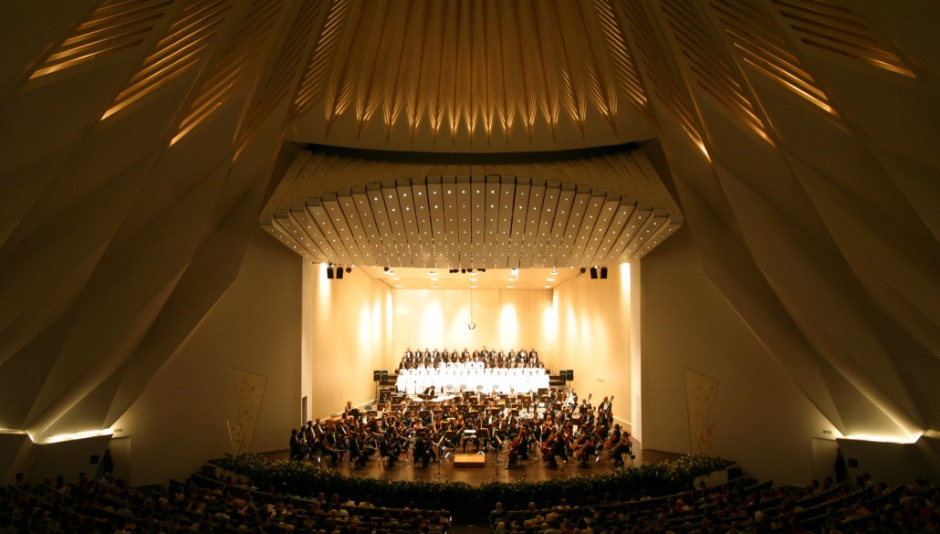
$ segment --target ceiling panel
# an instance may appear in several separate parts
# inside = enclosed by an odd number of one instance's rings
[[[319,159],[324,165],[293,165],[262,213],[262,225],[290,248],[316,262],[373,267],[440,269],[578,268],[627,261],[635,255],[651,250],[681,223],[681,214],[647,160],[605,149],[598,156],[549,161],[532,164],[479,165],[458,160],[398,166],[387,160],[377,162],[348,153]],[[317,193],[316,189],[326,176],[347,186]],[[420,169],[459,173],[413,177],[413,172]],[[350,176],[370,176],[379,180],[353,185]],[[296,161],[311,161],[309,153],[301,152]],[[517,171],[545,174],[552,179],[531,176]],[[565,181],[582,175],[584,184]],[[275,207],[289,201],[294,210]],[[610,190],[618,182],[623,189]]]

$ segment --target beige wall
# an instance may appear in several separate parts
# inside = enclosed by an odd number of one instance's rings
[[[309,402],[310,418],[322,418],[341,411],[347,400],[358,406],[374,398],[375,385],[372,379],[372,370],[383,368],[391,334],[391,290],[386,284],[371,279],[355,268],[341,280],[326,279],[324,264],[304,263],[305,270],[303,293],[310,300],[304,307],[304,377],[310,377]]]
[[[536,348],[547,367],[555,374],[561,369],[574,369],[576,380],[572,384],[582,397],[592,394],[595,405],[603,396],[616,395],[615,416],[625,422],[630,421],[631,342],[630,283],[629,266],[610,268],[608,280],[591,280],[588,274],[581,275],[552,290],[473,290],[474,330],[468,329],[470,304],[469,290],[396,290],[392,292],[394,303],[394,321],[391,369],[405,348],[478,348],[484,346],[505,349]]]
[[[758,479],[773,479],[777,483],[806,484],[812,477],[812,437],[833,438],[835,428],[809,401],[792,380],[768,355],[750,331],[704,275],[696,257],[695,245],[689,233],[683,229],[642,260],[643,367],[642,388],[643,448],[689,454],[691,448],[686,397],[685,369],[688,368],[720,381],[708,421],[716,425],[711,452],[740,463]]]
[[[196,470],[207,460],[231,451],[227,421],[238,422],[233,372],[236,368],[268,377],[251,450],[266,451],[286,448],[291,426],[298,425],[300,414],[300,313],[301,259],[258,229],[249,244],[244,262],[235,281],[177,354],[157,375],[128,411],[115,422],[115,437],[132,436],[133,444],[130,477],[132,484],[165,483],[168,477],[184,478]]]
[[[574,369],[575,381],[571,384],[582,398],[592,395],[595,406],[605,396],[614,396],[614,415],[620,422],[629,424],[631,417],[631,303],[630,264],[609,267],[607,280],[593,279],[586,272],[555,289],[554,300],[557,328],[552,329],[547,345],[555,347],[559,354],[556,369]]]
[[[471,351],[485,346],[502,350],[536,348],[542,358],[550,362],[556,357],[545,339],[550,326],[545,321],[551,314],[552,290],[473,290],[473,321],[477,326],[472,331],[467,327],[470,322],[471,296],[469,290],[396,290],[392,292],[394,304],[394,327],[389,368],[395,368],[406,347],[457,350],[468,347]]]

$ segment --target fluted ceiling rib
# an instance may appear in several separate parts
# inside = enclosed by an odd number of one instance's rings
[[[295,99],[293,113],[297,118],[288,133],[290,139],[334,145],[383,149],[426,150],[442,152],[548,150],[604,145],[647,138],[651,132],[646,109],[646,97],[612,2],[544,2],[514,1],[444,2],[417,0],[402,3],[337,1],[332,4],[330,13],[317,38],[316,50],[305,68],[302,86]]]
[[[928,22],[940,19],[937,3],[866,0],[416,0],[393,2],[366,0],[39,0],[2,3],[0,29],[0,427],[28,431],[38,440],[65,432],[108,428],[195,330],[235,279],[247,241],[260,222],[290,247],[317,261],[423,266],[574,266],[642,257],[650,243],[680,222],[689,228],[707,276],[767,350],[825,416],[844,434],[874,434],[907,439],[940,427],[940,277],[940,130],[940,36]],[[682,213],[638,154],[648,154],[673,185]],[[284,175],[277,156],[311,144]],[[648,238],[624,232],[641,213],[650,233]],[[639,151],[601,150],[631,144]]]

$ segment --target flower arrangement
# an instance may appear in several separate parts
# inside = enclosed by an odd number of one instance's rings
[[[538,481],[519,480],[506,482],[492,481],[475,488],[463,482],[393,481],[352,476],[348,477],[316,464],[285,460],[271,462],[258,454],[247,453],[212,461],[219,467],[249,477],[258,486],[268,486],[281,493],[305,496],[320,492],[356,496],[370,495],[383,500],[386,506],[403,507],[413,501],[425,509],[446,509],[458,516],[491,509],[495,502],[500,501],[508,509],[523,507],[529,502],[556,501],[563,497],[611,494],[621,494],[627,498],[636,498],[644,488],[652,496],[675,493],[688,489],[695,477],[727,468],[728,462],[716,456],[686,456],[673,461],[623,468],[597,475]]]

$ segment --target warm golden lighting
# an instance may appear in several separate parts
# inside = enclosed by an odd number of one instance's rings
[[[923,435],[923,433],[919,433],[914,435],[885,435],[863,434],[852,434],[844,436],[844,439],[862,441],[867,441],[884,443],[913,444],[917,442]]]
[[[34,440],[35,443],[40,444],[51,444],[102,436],[109,436],[113,434],[112,429],[108,429],[84,431],[73,433],[62,434],[38,440]]]
[[[510,303],[503,305],[499,315],[499,332],[500,338],[505,345],[511,346],[516,344],[519,337],[519,324],[515,306]]]

